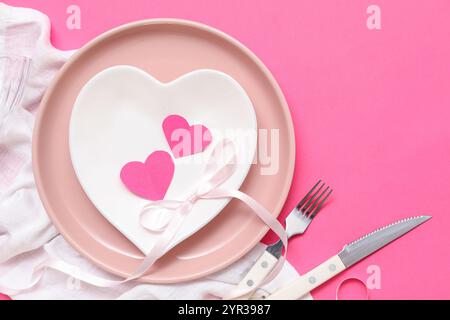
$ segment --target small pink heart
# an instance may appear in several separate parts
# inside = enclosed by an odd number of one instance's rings
[[[171,115],[166,117],[163,123],[163,130],[167,141],[175,158],[179,158],[201,152],[210,144],[212,139],[211,134],[208,128],[200,124],[194,125],[190,125],[186,119],[178,115]]]
[[[164,151],[155,151],[147,157],[144,163],[137,161],[130,162],[124,165],[120,173],[120,177],[125,186],[133,193],[148,200],[154,201],[163,199],[174,175],[174,164],[171,155]]]

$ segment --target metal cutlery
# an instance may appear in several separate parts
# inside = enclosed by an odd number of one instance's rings
[[[321,209],[324,203],[333,190],[328,186],[325,188],[325,184],[320,179],[290,213],[286,219],[286,230],[288,239],[296,235],[304,233],[313,219]],[[256,289],[263,281],[268,274],[272,271],[282,253],[283,244],[280,239],[279,241],[267,247],[265,251],[246,275],[237,286],[235,290],[244,291],[252,288]],[[254,291],[251,291],[245,295],[240,296],[236,299],[247,299],[251,297]]]
[[[278,290],[267,298],[269,300],[294,299],[298,299],[346,269],[368,256],[410,231],[431,218],[431,216],[421,216],[404,219],[376,230],[345,246],[342,251],[291,283],[287,286]]]

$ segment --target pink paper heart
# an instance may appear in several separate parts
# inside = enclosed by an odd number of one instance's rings
[[[124,165],[120,173],[120,177],[125,186],[133,193],[148,200],[154,201],[163,199],[174,175],[174,164],[171,155],[164,151],[155,151],[148,156],[144,163],[137,161],[130,162]]]
[[[175,158],[179,158],[201,152],[211,143],[211,134],[208,128],[200,124],[194,125],[190,125],[186,119],[178,115],[171,115],[166,117],[163,123],[163,130],[167,141]]]

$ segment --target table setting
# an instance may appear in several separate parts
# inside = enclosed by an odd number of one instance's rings
[[[74,47],[56,49],[53,18],[65,4],[54,5],[50,11],[28,8],[24,0],[0,3],[0,300],[57,299],[199,299],[255,301],[329,299],[449,299],[450,287],[437,284],[448,281],[448,236],[443,232],[450,222],[446,211],[450,177],[445,104],[450,101],[446,86],[450,81],[445,53],[450,47],[414,28],[416,38],[398,38],[402,18],[393,22],[392,17],[402,6],[387,4],[383,10],[390,13],[382,30],[355,29],[352,18],[336,29],[329,19],[317,33],[323,39],[317,43],[310,28],[338,10],[337,4],[298,23],[288,19],[288,10],[276,13],[304,31],[293,32],[279,24],[266,35],[274,46],[272,51],[262,36],[236,32],[256,20],[238,20],[251,10],[267,14],[252,1],[244,5],[235,25],[228,20],[200,19],[213,8],[177,5],[178,14],[170,14],[171,3],[162,4],[147,18],[130,8],[114,25],[85,31],[90,38],[77,44],[77,36],[86,29],[69,30]],[[409,12],[433,17],[439,8],[431,5]],[[435,38],[445,33],[447,24],[437,16]],[[306,14],[315,5],[299,2],[295,8]],[[286,1],[281,7],[292,8],[293,2]],[[124,3],[112,2],[117,9]],[[83,2],[81,12],[90,5]],[[418,61],[428,62],[417,68]]]

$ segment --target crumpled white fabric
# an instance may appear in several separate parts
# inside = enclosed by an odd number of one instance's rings
[[[45,90],[55,74],[72,53],[55,49],[49,41],[50,23],[46,15],[32,9],[11,7],[0,2],[0,57],[8,57],[0,60],[0,90],[4,91],[11,78],[20,74],[15,71],[12,61],[18,57],[26,57],[31,62],[27,78],[24,84],[23,98],[12,109],[4,103],[0,96],[0,287],[19,287],[30,283],[33,272],[38,265],[48,259],[60,259],[94,275],[110,279],[114,276],[98,268],[75,251],[54,228],[45,212],[38,195],[34,182],[31,163],[31,139],[35,113]],[[98,288],[51,269],[47,269],[38,283],[30,290],[14,295],[12,299],[201,299],[214,298],[211,294],[224,292],[234,284],[239,282],[263,251],[264,247],[261,243],[242,259],[226,269],[203,279],[185,283],[166,285],[156,285],[131,282],[112,288]],[[270,292],[298,276],[295,270],[289,263],[285,263],[282,271],[273,281],[260,290]]]

